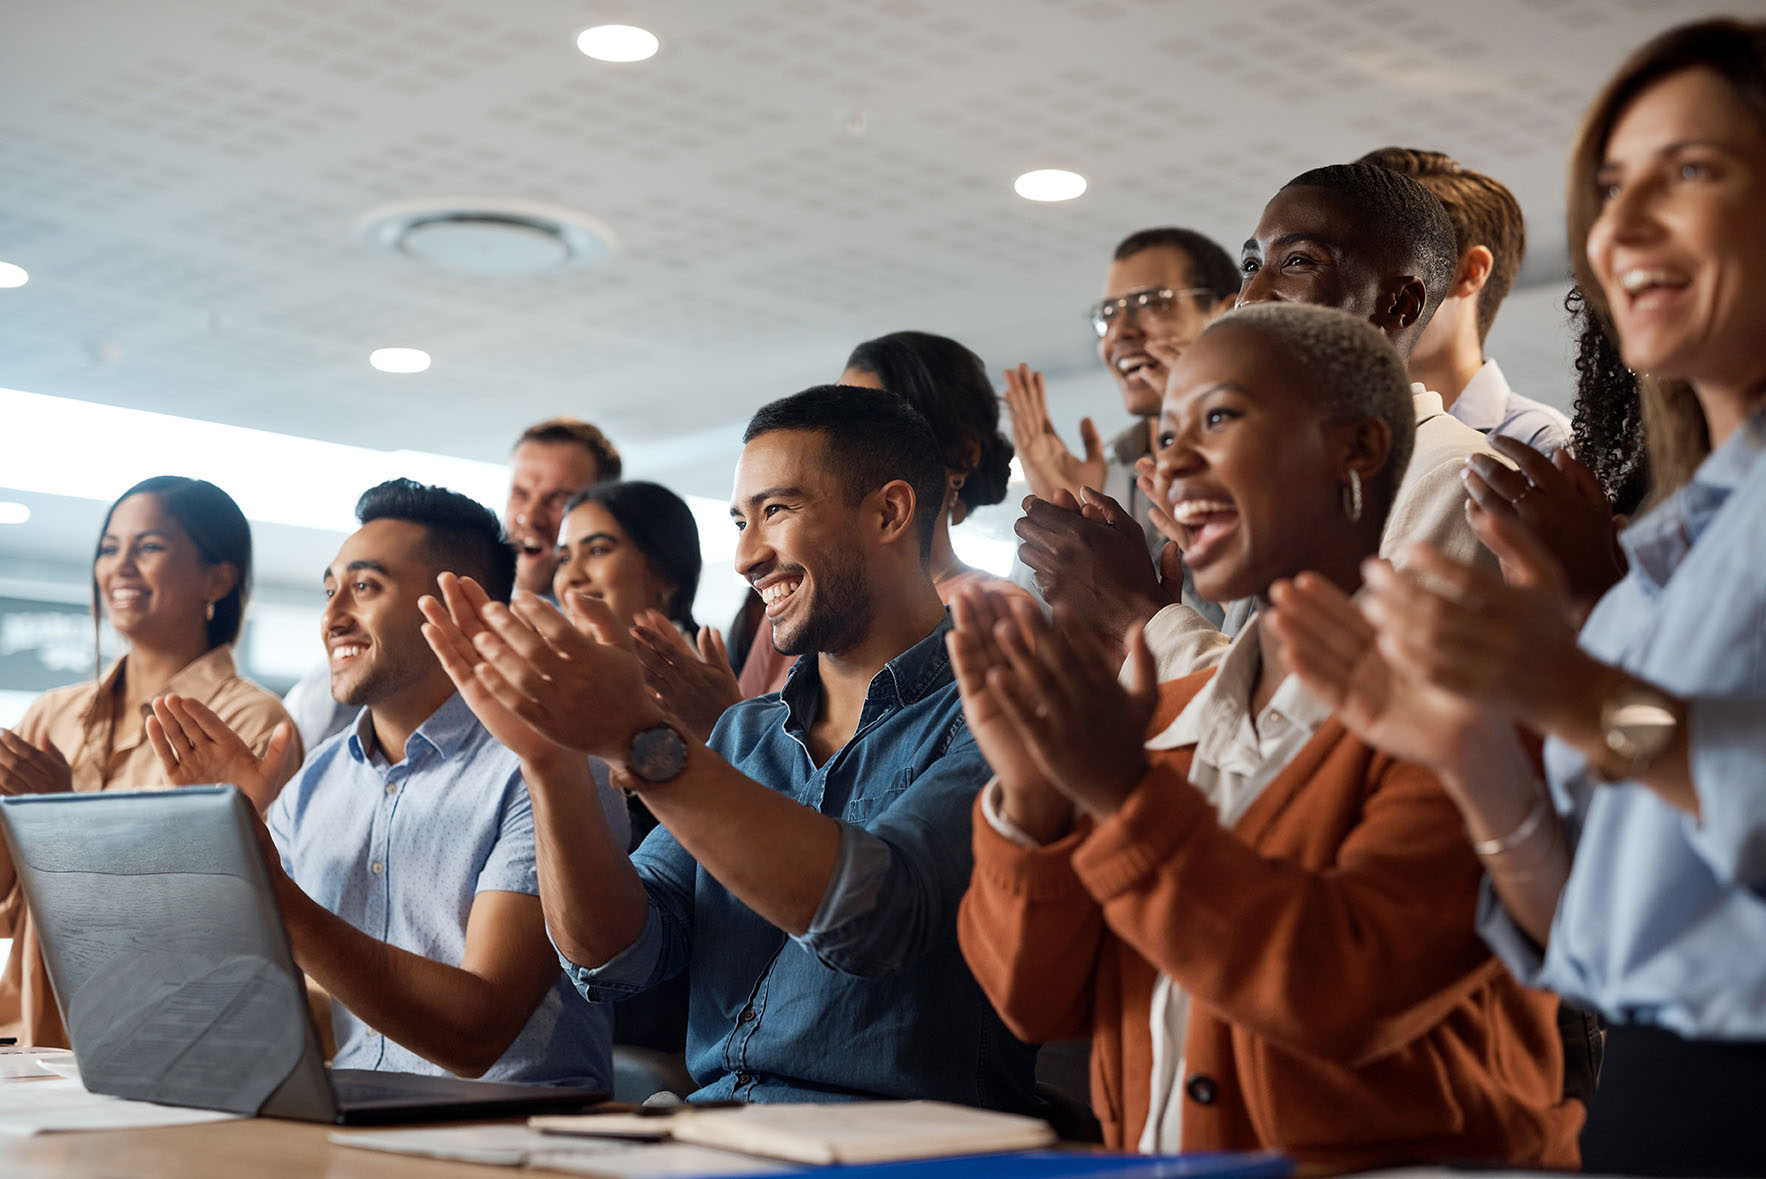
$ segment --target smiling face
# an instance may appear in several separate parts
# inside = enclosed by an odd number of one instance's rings
[[[580,504],[566,517],[557,551],[558,563],[553,595],[562,603],[568,593],[581,593],[604,600],[623,626],[630,627],[636,614],[649,609],[666,611],[675,588],[654,572],[649,561],[604,505],[591,501]]]
[[[1641,93],[1615,121],[1597,179],[1604,198],[1587,240],[1587,257],[1613,315],[1626,365],[1640,372],[1739,391],[1755,386],[1764,376],[1761,343],[1766,334],[1766,131],[1713,72],[1694,68],[1667,77]]]
[[[598,481],[598,462],[588,449],[574,442],[525,441],[516,448],[511,461],[511,485],[505,515],[505,526],[517,553],[516,586],[539,595],[551,592],[556,565],[556,544],[565,505],[576,493]]]
[[[1355,427],[1324,422],[1305,371],[1283,357],[1255,330],[1224,324],[1198,340],[1172,372],[1155,435],[1155,463],[1171,490],[1167,509],[1185,535],[1181,547],[1198,591],[1211,600],[1226,601],[1263,594],[1272,581],[1309,569],[1334,570],[1361,558],[1364,545],[1343,513],[1341,496]]]
[[[421,634],[422,618],[416,605],[421,595],[437,593],[435,565],[428,552],[426,529],[414,522],[387,518],[372,521],[347,538],[323,576],[327,602],[321,617],[322,638],[327,649],[333,699],[353,707],[386,705],[401,693],[432,692],[445,674]]]
[[[848,503],[839,477],[827,465],[823,437],[809,430],[772,430],[747,442],[736,470],[731,513],[740,534],[735,559],[736,570],[762,595],[776,648],[784,654],[843,653],[864,640],[871,615],[870,585],[863,548],[857,538],[860,508]]]
[[[1385,331],[1406,357],[1418,334],[1416,326],[1423,309],[1424,288],[1419,279],[1400,273],[1406,268],[1391,257],[1392,248],[1368,233],[1343,196],[1329,189],[1294,184],[1281,190],[1266,206],[1253,236],[1242,245],[1240,305],[1272,301],[1303,303],[1337,308],[1369,320]]]
[[[230,565],[206,566],[198,548],[183,526],[166,510],[157,494],[135,494],[115,506],[99,544],[92,572],[101,605],[112,626],[131,643],[167,647],[192,644],[206,634],[205,615],[208,604],[221,598],[231,589],[236,576]]]
[[[1196,296],[1184,294],[1169,302],[1119,314],[1112,321],[1098,344],[1099,357],[1116,381],[1128,412],[1141,418],[1158,414],[1162,387],[1163,369],[1145,349],[1149,338],[1180,352],[1188,347],[1221,309]],[[1153,246],[1112,262],[1106,274],[1103,297],[1113,298],[1160,289],[1182,290],[1192,286],[1190,260],[1182,250],[1171,246]],[[1144,368],[1157,377],[1151,382],[1136,377]]]

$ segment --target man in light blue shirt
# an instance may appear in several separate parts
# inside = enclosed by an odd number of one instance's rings
[[[1571,420],[1556,408],[1513,392],[1495,361],[1485,358],[1484,346],[1498,310],[1509,293],[1525,255],[1524,215],[1511,191],[1494,178],[1467,168],[1441,152],[1391,147],[1368,153],[1359,162],[1379,165],[1413,178],[1441,201],[1454,230],[1458,258],[1451,285],[1408,360],[1411,379],[1440,394],[1450,415],[1483,434],[1514,437],[1548,456],[1570,443]]]
[[[266,821],[282,867],[274,881],[296,960],[332,996],[338,1067],[606,1086],[610,1080],[610,1011],[581,1001],[562,974],[544,930],[535,860],[533,815],[516,756],[492,738],[461,699],[422,637],[418,598],[433,591],[440,569],[470,569],[506,601],[516,561],[492,512],[456,493],[395,479],[365,492],[356,509],[363,527],[346,540],[323,577],[328,601],[321,622],[336,700],[362,710],[352,727],[317,748],[271,806]],[[232,764],[211,766],[212,780],[237,782],[262,768],[234,751]],[[624,809],[611,791],[601,790],[610,825],[623,821]]]

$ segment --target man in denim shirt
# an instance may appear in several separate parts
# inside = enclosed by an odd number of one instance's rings
[[[736,477],[737,569],[762,593],[780,651],[802,655],[783,692],[733,706],[702,746],[645,691],[640,667],[601,602],[571,594],[570,622],[537,598],[521,597],[512,610],[490,602],[470,584],[443,580],[448,609],[425,602],[429,640],[486,726],[521,757],[534,807],[541,887],[550,936],[585,999],[619,1000],[692,967],[687,1059],[701,1099],[786,1100],[933,1098],[999,1108],[1033,1108],[1033,1050],[1008,1033],[971,976],[956,945],[955,916],[971,867],[969,807],[990,773],[964,723],[943,640],[949,626],[926,565],[945,474],[930,427],[900,399],[874,391],[824,385],[764,407],[750,423]],[[614,781],[639,792],[662,824],[627,861],[605,827],[584,784],[582,750],[614,763]]]

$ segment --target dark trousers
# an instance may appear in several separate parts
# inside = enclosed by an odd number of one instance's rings
[[[1654,1027],[1615,1024],[1608,1027],[1599,1080],[1582,1138],[1582,1166],[1589,1173],[1632,1175],[1714,1176],[1766,1176],[1766,1042],[1731,1042],[1688,1040]]]

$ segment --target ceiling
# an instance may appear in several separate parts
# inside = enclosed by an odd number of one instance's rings
[[[1124,0],[632,0],[607,4],[545,0],[63,0],[7,5],[0,45],[0,257],[32,272],[29,286],[0,292],[0,385],[355,444],[498,460],[526,423],[561,411],[593,419],[633,455],[633,470],[700,494],[725,496],[740,423],[761,402],[835,375],[856,340],[909,326],[956,335],[998,369],[1024,359],[1049,371],[1060,418],[1119,416],[1082,319],[1114,241],[1147,224],[1186,223],[1236,245],[1276,187],[1301,170],[1390,143],[1441,149],[1508,182],[1527,211],[1534,248],[1523,291],[1500,319],[1492,349],[1524,392],[1566,405],[1560,182],[1567,146],[1582,108],[1622,55],[1657,30],[1721,6],[1656,0],[1481,0],[1477,3]],[[353,222],[384,201],[494,195],[563,204],[607,223],[620,245],[607,262],[538,279],[452,277],[356,243]],[[662,37],[662,53],[641,65],[597,64],[575,51],[577,31],[608,20],[642,24]],[[1013,195],[1012,178],[1037,166],[1077,169],[1091,185],[1075,202],[1036,206]],[[61,527],[41,536],[0,532],[0,550],[84,560],[90,530]],[[417,377],[376,373],[365,357],[385,344],[426,348],[435,365]],[[65,446],[77,463],[78,440],[0,438],[0,446]],[[168,456],[165,467],[199,473],[199,456]]]

